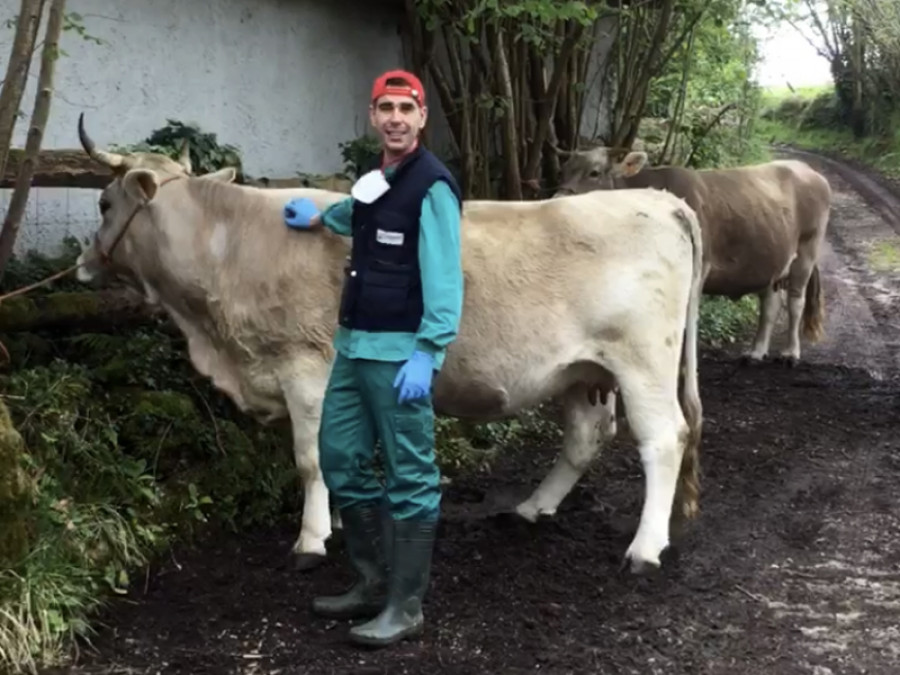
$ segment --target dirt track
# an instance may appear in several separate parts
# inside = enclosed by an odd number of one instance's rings
[[[900,673],[900,443],[898,438],[900,333],[894,311],[900,289],[900,235],[830,168],[825,168],[837,196],[824,265],[828,339],[816,347],[804,346],[804,363],[792,371],[776,367],[742,368],[730,354],[706,353],[701,363],[701,388],[705,409],[702,515],[654,580],[618,574],[619,561],[636,525],[642,490],[640,467],[632,444],[621,441],[607,451],[564,503],[556,519],[533,527],[484,511],[491,492],[526,489],[541,478],[557,449],[545,448],[505,459],[490,476],[456,483],[445,494],[446,508],[426,610],[427,632],[421,641],[380,652],[359,651],[343,642],[346,625],[316,620],[307,608],[313,593],[337,588],[349,578],[343,564],[333,564],[304,576],[280,565],[296,533],[294,528],[219,541],[198,553],[177,555],[150,579],[148,595],[121,602],[106,618],[110,628],[94,640],[99,654],[85,653],[74,673],[397,673],[545,673],[773,675],[800,673],[823,675]],[[900,212],[900,201],[886,205]]]

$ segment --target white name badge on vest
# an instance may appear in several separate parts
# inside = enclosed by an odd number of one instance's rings
[[[376,241],[382,244],[394,246],[402,246],[404,242],[404,232],[397,232],[387,231],[380,229],[376,229]]]
[[[380,169],[375,169],[361,176],[351,188],[351,196],[355,199],[363,203],[370,204],[374,202],[389,190],[390,186]]]

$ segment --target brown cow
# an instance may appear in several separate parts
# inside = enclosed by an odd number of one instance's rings
[[[737,299],[752,292],[760,297],[760,313],[755,339],[745,358],[755,362],[767,358],[771,335],[780,305],[779,290],[787,288],[789,317],[789,343],[780,356],[791,366],[799,361],[801,317],[804,337],[815,343],[823,337],[824,303],[818,261],[830,213],[832,191],[826,179],[802,161],[782,160],[735,168],[700,170],[671,166],[644,168],[648,154],[629,151],[619,163],[615,158],[623,153],[607,147],[596,147],[589,150],[559,153],[570,156],[563,167],[561,184],[554,196],[577,194],[599,189],[658,188],[682,197],[698,213],[703,233],[704,255],[704,294]]]

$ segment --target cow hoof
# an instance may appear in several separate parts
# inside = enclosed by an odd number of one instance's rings
[[[746,367],[757,366],[762,365],[768,361],[768,355],[764,354],[760,356],[755,355],[751,353],[745,353],[740,358],[740,364]]]
[[[556,509],[542,509],[529,502],[524,502],[516,507],[515,513],[523,519],[530,523],[534,524],[543,519],[548,520],[552,519],[556,513]]]
[[[327,560],[327,556],[323,554],[313,553],[302,553],[292,552],[293,564],[294,570],[304,572],[310,571],[324,564]]]
[[[784,367],[789,369],[793,368],[797,366],[799,362],[798,358],[792,355],[780,355],[777,360],[778,364]]]
[[[623,560],[619,571],[622,573],[626,572],[626,568],[633,575],[637,576],[648,577],[656,575],[661,567],[660,563],[627,556]]]

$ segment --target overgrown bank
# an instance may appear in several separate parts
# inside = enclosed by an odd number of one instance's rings
[[[767,91],[757,128],[757,133],[762,141],[773,144],[782,144],[806,150],[822,152],[835,158],[855,160],[878,171],[895,180],[900,180],[900,110],[895,111],[877,131],[858,137],[842,118],[839,99],[833,86],[829,86],[801,88],[794,91],[775,89]]]

